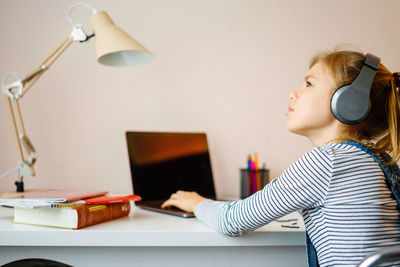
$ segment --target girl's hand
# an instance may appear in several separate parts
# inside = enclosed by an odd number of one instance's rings
[[[190,192],[178,190],[177,192],[172,194],[169,199],[162,204],[161,207],[164,208],[171,206],[174,206],[185,211],[190,212],[194,212],[194,210],[197,204],[201,201],[207,199],[194,192]]]

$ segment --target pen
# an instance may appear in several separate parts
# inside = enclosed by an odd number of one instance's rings
[[[258,162],[258,158],[257,153],[255,153],[254,158],[255,169],[256,179],[256,187],[257,191],[260,190],[261,190],[262,185],[261,183],[261,179],[259,171]]]
[[[248,194],[247,194],[248,196],[251,195],[252,187],[251,170],[252,160],[250,153],[248,156],[247,162],[248,176],[249,174],[248,179]]]
[[[281,227],[286,228],[301,228],[298,226],[284,225],[281,225]]]
[[[66,203],[62,203],[61,206],[67,206],[83,204],[104,204],[117,203],[125,201],[140,201],[141,197],[137,195],[128,195],[124,196],[105,196],[92,198],[80,200],[72,202]]]
[[[252,159],[250,154],[249,154],[247,159],[247,163],[248,171],[252,170],[251,169],[251,163]]]
[[[251,177],[252,189],[251,193],[255,193],[257,190],[256,172],[255,167],[255,163],[253,160],[251,163]]]
[[[296,222],[299,220],[297,219],[280,219],[276,220],[276,222]]]

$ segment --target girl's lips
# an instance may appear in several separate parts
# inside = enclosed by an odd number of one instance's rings
[[[288,112],[291,112],[295,110],[289,106],[288,108]]]

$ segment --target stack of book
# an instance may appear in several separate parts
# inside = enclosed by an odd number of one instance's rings
[[[90,192],[82,191],[48,190],[39,192],[29,193],[22,196],[9,198],[0,198],[0,205],[14,207],[14,223],[18,223],[72,229],[79,229],[129,215],[130,209],[130,201],[138,201],[142,199],[137,195],[121,196],[106,196],[107,192],[103,191]]]

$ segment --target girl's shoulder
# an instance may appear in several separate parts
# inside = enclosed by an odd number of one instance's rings
[[[355,152],[360,150],[360,149],[352,145],[351,145],[344,143],[328,143],[318,147],[314,147],[316,148],[329,153],[336,152],[350,153]]]
[[[294,168],[301,168],[308,167],[314,170],[315,168],[329,170],[333,172],[335,167],[345,168],[347,165],[350,169],[357,165],[363,165],[366,163],[372,163],[375,161],[371,156],[361,149],[351,145],[342,143],[328,143],[321,146],[315,147],[310,151],[302,155],[298,160],[291,164],[289,169]]]
[[[363,159],[370,158],[370,155],[361,149],[355,146],[349,144],[341,143],[328,143],[319,147],[314,147],[313,150],[317,150],[328,155],[332,159],[330,160],[350,159],[348,158],[354,159],[358,158],[359,159]]]

